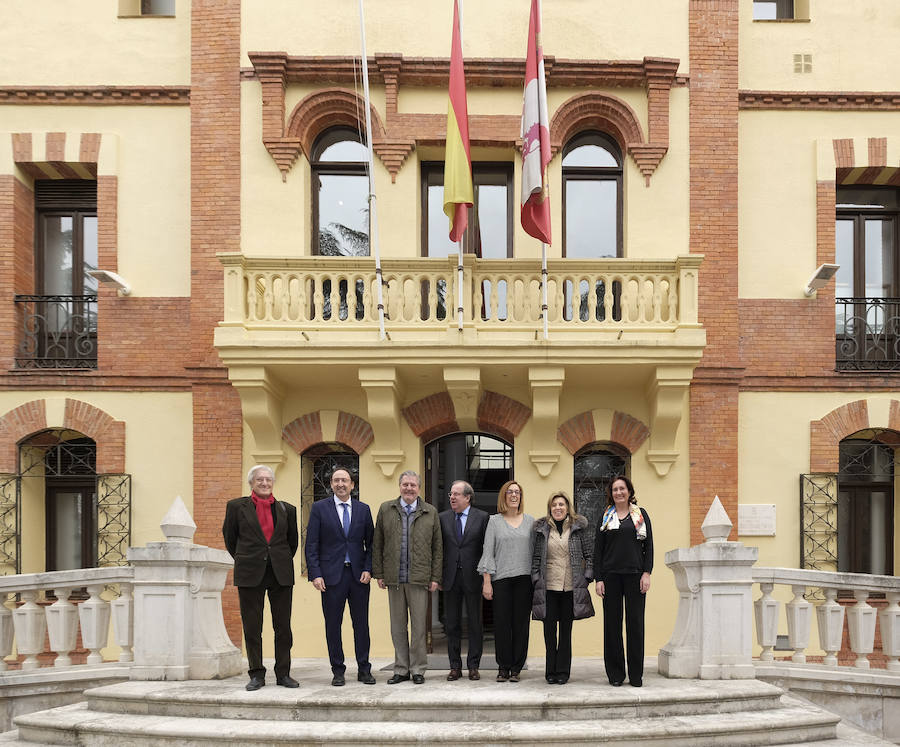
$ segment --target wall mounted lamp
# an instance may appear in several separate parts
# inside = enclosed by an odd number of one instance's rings
[[[119,291],[120,295],[126,296],[131,293],[131,285],[122,277],[113,271],[99,270],[89,270],[87,274],[102,283],[112,285]]]
[[[818,290],[824,287],[834,276],[841,266],[837,264],[824,263],[819,266],[809,280],[804,291],[805,297],[810,297]]]

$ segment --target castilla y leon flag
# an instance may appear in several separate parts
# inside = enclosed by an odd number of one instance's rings
[[[522,173],[521,224],[527,233],[547,244],[551,243],[550,208],[546,174],[546,169],[551,157],[549,124],[544,66],[541,37],[541,0],[531,0],[531,8],[529,28],[521,135],[523,140],[522,151]]]
[[[445,159],[443,209],[450,220],[449,238],[453,241],[459,241],[466,227],[468,218],[467,209],[473,205],[473,189],[464,70],[459,23],[458,1],[454,0],[454,9],[449,81],[449,91]]]

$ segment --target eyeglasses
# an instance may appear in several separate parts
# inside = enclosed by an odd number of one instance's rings
[[[521,495],[521,491],[517,489],[507,489],[506,494],[509,495]]]

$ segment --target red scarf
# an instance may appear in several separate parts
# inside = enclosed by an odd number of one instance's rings
[[[274,525],[272,511],[272,506],[275,499],[273,494],[266,498],[262,498],[256,495],[255,492],[251,492],[251,498],[255,506],[257,515],[262,531],[267,542],[270,542],[272,536],[274,531]]]

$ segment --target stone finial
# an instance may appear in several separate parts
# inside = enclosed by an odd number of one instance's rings
[[[717,494],[711,505],[701,526],[701,530],[707,542],[725,542],[731,530],[733,525]]]
[[[167,540],[175,542],[191,543],[196,529],[196,525],[179,494],[175,499],[161,522],[160,526]]]

